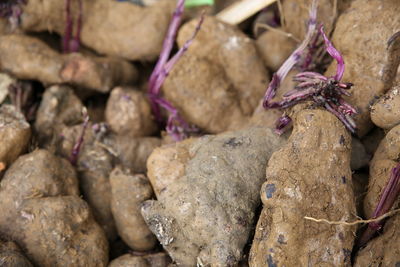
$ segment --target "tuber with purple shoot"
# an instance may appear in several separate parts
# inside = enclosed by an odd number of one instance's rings
[[[203,14],[191,38],[179,49],[177,53],[168,60],[172,51],[179,25],[180,25],[184,9],[185,0],[178,0],[176,9],[173,14],[173,16],[168,29],[158,61],[150,77],[149,82],[148,92],[152,110],[155,119],[160,125],[164,125],[164,120],[161,114],[161,108],[165,109],[168,113],[168,119],[166,123],[166,129],[169,135],[170,135],[177,141],[184,139],[191,133],[197,131],[196,127],[191,126],[182,118],[177,109],[160,95],[161,86],[176,63],[187,50],[197,34],[201,27],[204,18]]]
[[[78,0],[79,9],[78,10],[76,25],[75,34],[73,37],[73,32],[74,24],[73,19],[71,13],[71,0],[65,0],[65,10],[66,20],[64,36],[63,35],[62,41],[63,53],[69,53],[76,52],[79,50],[80,44],[80,35],[82,24],[82,19],[83,7],[82,0]]]
[[[78,139],[72,149],[71,154],[69,158],[70,163],[74,166],[78,165],[77,164],[78,159],[80,151],[84,141],[84,137],[89,123],[89,116],[85,107],[82,112],[83,113],[84,121],[82,125],[82,130],[80,135]]]
[[[383,191],[379,201],[372,215],[372,219],[377,218],[389,212],[400,195],[400,163],[398,163],[397,166],[392,169],[391,172],[390,178],[388,182]],[[369,223],[367,227],[361,236],[358,242],[357,247],[359,248],[365,246],[370,239],[371,239],[382,229],[384,222],[383,220]]]
[[[315,102],[319,106],[321,106],[336,116],[346,127],[350,132],[355,133],[356,126],[351,116],[358,112],[342,98],[342,94],[348,96],[351,94],[347,91],[352,87],[351,83],[340,82],[343,76],[345,65],[341,54],[337,51],[324,32],[321,24],[317,31],[317,23],[316,19],[317,9],[316,1],[313,1],[310,13],[310,18],[308,24],[308,30],[305,38],[298,48],[296,49],[273,76],[265,94],[263,105],[265,109],[274,108],[285,109],[305,100],[309,99]],[[315,72],[305,70],[310,67],[312,54],[315,50],[317,39],[320,35],[324,38],[325,48],[329,55],[337,61],[337,67],[336,74],[332,77],[327,77]],[[283,100],[276,102],[271,101],[274,97],[281,82],[287,75],[290,70],[296,66],[300,67],[304,71],[299,73],[294,77],[294,81],[299,82],[295,89],[284,95]],[[289,123],[289,119],[279,119],[277,132],[281,132],[281,129],[285,127],[285,122]]]

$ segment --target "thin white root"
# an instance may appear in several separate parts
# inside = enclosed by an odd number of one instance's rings
[[[309,220],[316,222],[320,222],[325,223],[332,225],[342,225],[351,226],[359,224],[364,224],[368,223],[375,222],[382,220],[388,217],[392,216],[397,213],[400,212],[400,209],[395,209],[380,216],[376,218],[365,220],[357,220],[352,222],[340,221],[331,221],[324,219],[318,219],[311,217],[305,216],[304,219]]]
[[[264,8],[272,4],[278,0],[243,0],[238,2],[237,2],[226,8],[217,14],[216,16],[219,20],[232,25],[236,25],[240,23],[253,15]]]

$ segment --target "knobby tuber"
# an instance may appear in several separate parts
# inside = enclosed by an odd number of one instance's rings
[[[33,266],[29,261],[22,253],[20,249],[14,242],[10,241],[2,240],[0,237],[0,265],[6,267],[13,267],[11,266],[20,267],[33,267]]]
[[[389,130],[400,123],[400,84],[398,84],[390,89],[390,90],[371,106],[371,119],[375,125],[381,128]]]
[[[101,141],[101,136],[98,136],[93,125],[89,123],[88,128],[83,137],[83,142],[76,160],[80,185],[84,198],[93,210],[93,214],[97,222],[102,226],[106,233],[109,240],[111,241],[115,240],[117,234],[114,220],[111,211],[111,188],[109,180],[109,175],[113,168],[113,156],[107,148]],[[80,135],[82,130],[82,125],[77,125],[70,127],[64,127],[58,149],[60,154],[68,158]]]
[[[26,248],[28,255],[36,265],[45,266],[66,266],[70,265],[75,266],[107,266],[108,260],[108,243],[103,231],[99,225],[94,221],[88,204],[78,196],[60,196],[58,197],[51,197],[35,198],[24,201],[21,207],[21,216],[17,218],[17,223],[23,230],[24,237],[20,238],[22,246]]]
[[[218,133],[230,129],[237,129],[245,124],[259,102],[265,88],[265,83],[268,79],[268,75],[257,53],[254,42],[235,27],[223,23],[212,17],[205,17],[204,21],[198,34],[187,51],[176,64],[168,77],[165,81],[162,90],[167,100],[175,106],[186,121],[210,133]],[[196,19],[182,26],[179,32],[177,40],[180,47],[189,39],[198,24]]]
[[[159,192],[157,201],[151,200],[144,202],[142,208],[142,215],[150,228],[175,262],[181,266],[193,266],[200,262],[205,265],[218,266],[235,266],[242,258],[244,246],[248,240],[254,220],[255,212],[259,202],[257,195],[264,176],[264,171],[268,160],[271,154],[282,145],[285,139],[276,136],[270,128],[255,127],[235,132],[229,132],[214,136],[204,136],[193,142],[188,150],[190,154],[190,159],[186,164],[184,174]],[[182,164],[178,158],[178,164]]]
[[[105,114],[106,120],[112,131],[120,135],[135,137],[149,136],[155,133],[157,126],[153,119],[150,104],[145,94],[140,91],[129,88],[118,87],[113,89],[108,100],[106,109],[105,110]]]
[[[392,35],[400,28],[400,20],[397,15],[400,11],[400,6],[396,0],[382,1],[371,1],[367,4],[362,0],[355,0],[347,10],[338,19],[333,35],[332,41],[341,53],[346,63],[346,71],[342,79],[351,81],[354,85],[350,91],[351,96],[346,98],[357,110],[359,114],[355,118],[358,129],[356,133],[360,136],[364,136],[372,127],[370,116],[369,106],[374,99],[384,93],[391,81],[386,81],[380,77],[385,75],[385,71],[393,71],[384,69],[388,57],[387,42]],[[327,73],[333,73],[336,63],[332,63],[328,69]],[[390,20],[385,18],[392,17],[396,19]],[[379,14],[375,11],[379,10]]]
[[[30,125],[26,121],[23,114],[18,111],[14,106],[4,104],[0,108],[0,163],[6,167],[17,159],[18,156],[27,150],[30,139],[31,133]]]
[[[351,141],[349,133],[338,119],[327,111],[319,110],[302,110],[295,115],[293,132],[285,146],[273,154],[268,163],[266,174],[266,181],[261,188],[261,196],[263,207],[257,226],[251,249],[249,262],[251,266],[351,266],[351,254],[354,238],[351,227],[340,225],[331,226],[327,224],[304,220],[305,216],[335,220],[352,220],[356,212],[351,178],[350,159]]]
[[[184,140],[180,142],[175,142],[170,144],[155,148],[153,152],[150,155],[147,160],[147,174],[149,179],[151,183],[156,196],[157,196],[169,186],[176,182],[176,180],[184,176],[185,172],[185,167],[187,163],[190,159],[190,155],[189,150],[191,145],[197,139],[191,138]]]
[[[121,136],[111,135],[103,141],[109,147],[110,147],[114,154],[118,159],[118,160],[124,167],[132,170],[136,173],[146,173],[146,162],[148,158],[152,152],[155,148],[161,145],[161,141],[160,138],[152,137],[148,137],[132,138],[128,136]]]
[[[130,84],[134,82],[138,75],[135,67],[128,62],[121,59],[88,56],[77,53],[63,55],[49,47],[46,43],[36,38],[18,34],[11,34],[9,35],[0,36],[0,67],[2,71],[8,72],[21,79],[25,79],[38,80],[45,84],[69,83],[73,85],[98,91],[104,93],[109,91],[113,87],[119,85]]]
[[[120,57],[132,60],[153,60],[159,55],[167,28],[170,19],[175,5],[175,1],[167,0],[160,1],[156,4],[150,7],[142,7],[126,2],[122,2],[106,0],[82,0],[83,9],[83,13],[81,33],[81,39],[82,44],[93,49],[102,54]],[[21,28],[26,31],[33,31],[37,32],[46,31],[55,32],[63,36],[66,25],[65,16],[64,1],[40,0],[30,0],[23,8],[23,12],[21,18]],[[79,11],[79,6],[75,4],[71,6],[71,14],[77,14]]]
[[[370,164],[370,176],[369,180],[368,189],[364,199],[364,212],[367,218],[371,218],[372,215],[377,205],[382,194],[384,188],[388,182],[390,178],[392,169],[398,164],[398,156],[400,152],[400,126],[396,126],[389,131],[379,145]]]
[[[265,65],[272,71],[277,71],[279,68],[295,49],[296,47],[296,42],[280,32],[274,31],[266,31],[258,37],[256,43],[259,53],[263,60]]]
[[[383,233],[378,237],[370,241],[365,248],[358,252],[357,257],[356,255],[354,267],[375,266],[394,266],[396,267],[400,265],[400,248],[398,245],[400,242],[400,215],[396,215],[391,218],[389,218],[384,227]]]
[[[110,175],[110,181],[112,194],[111,197],[111,209],[116,225],[119,234],[126,244],[132,249],[136,251],[144,251],[152,249],[156,243],[156,239],[144,221],[140,211],[141,203],[151,198],[153,194],[153,191],[147,178],[143,174],[134,175],[130,172],[119,167],[113,169]]]
[[[70,264],[77,266],[105,266],[108,261],[108,245],[104,233],[92,218],[88,205],[79,197],[78,183],[74,169],[68,161],[57,157],[45,150],[36,150],[31,153],[20,157],[8,169],[0,183],[0,198],[1,202],[0,233],[16,241],[23,249],[34,264],[42,266],[64,266]]]
[[[169,266],[170,260],[168,256],[165,253],[161,252],[159,253],[151,254],[140,256],[141,255],[136,255],[126,254],[121,256],[116,259],[115,259],[107,266],[110,267],[164,267]]]
[[[57,135],[59,135],[64,126],[72,126],[81,123],[83,119],[82,113],[83,105],[80,99],[75,95],[73,89],[64,85],[55,85],[46,89],[42,97],[42,99],[36,115],[35,128],[40,138],[42,144],[47,143]]]

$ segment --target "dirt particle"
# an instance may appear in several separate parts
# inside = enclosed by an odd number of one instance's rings
[[[288,244],[285,242],[285,238],[281,233],[278,237],[278,243],[281,244]]]
[[[266,195],[267,199],[268,199],[272,198],[273,194],[276,190],[275,184],[267,184],[266,187],[265,192],[266,190]]]
[[[345,143],[345,139],[343,135],[341,135],[340,138],[339,143],[342,145],[346,144]]]
[[[232,138],[231,138],[227,141],[224,143],[223,147],[230,147],[235,148],[242,145],[243,144],[242,140],[238,140],[238,139],[234,137]]]
[[[271,255],[268,255],[267,260],[268,267],[277,267],[277,264],[275,263],[274,262]]]

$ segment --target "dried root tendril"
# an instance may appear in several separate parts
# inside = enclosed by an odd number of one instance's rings
[[[153,114],[157,122],[161,125],[165,123],[161,113],[161,107],[168,112],[168,119],[166,123],[166,129],[168,134],[173,137],[175,141],[178,141],[188,137],[189,134],[197,131],[197,128],[189,125],[180,115],[177,109],[160,95],[160,90],[163,83],[174,66],[190,46],[201,27],[204,19],[204,12],[201,17],[195,30],[191,38],[180,48],[176,54],[169,59],[176,37],[179,26],[181,22],[182,16],[184,10],[185,0],[178,0],[177,6],[168,29],[167,35],[164,41],[161,53],[158,61],[150,77],[149,82],[148,93],[151,104]]]
[[[341,82],[345,70],[345,66],[343,58],[330,41],[324,32],[322,24],[317,28],[316,16],[317,14],[317,1],[314,0],[311,7],[307,33],[305,38],[298,48],[293,52],[276,73],[274,73],[271,81],[265,93],[263,105],[265,109],[274,108],[285,109],[307,99],[313,100],[317,105],[323,107],[337,117],[345,126],[350,132],[355,133],[356,126],[352,116],[358,112],[354,108],[342,98],[342,95],[350,96],[349,90],[353,84]],[[318,36],[322,36],[325,44],[325,48],[329,55],[337,61],[337,67],[336,74],[332,77],[326,77],[316,72],[306,71],[311,65],[312,53],[316,51]],[[284,95],[283,100],[276,102],[272,102],[278,88],[291,69],[297,65],[304,71],[297,74],[293,80],[299,83],[293,90]],[[277,123],[277,132],[282,134],[282,129],[291,121],[286,118],[280,118]]]
[[[320,223],[326,223],[330,225],[339,225],[352,226],[360,224],[365,224],[369,223],[378,222],[384,219],[392,216],[400,212],[400,209],[396,209],[386,213],[376,218],[365,220],[356,220],[351,222],[343,221],[332,221],[325,219],[317,219],[312,217],[306,216],[305,215],[304,219]]]

